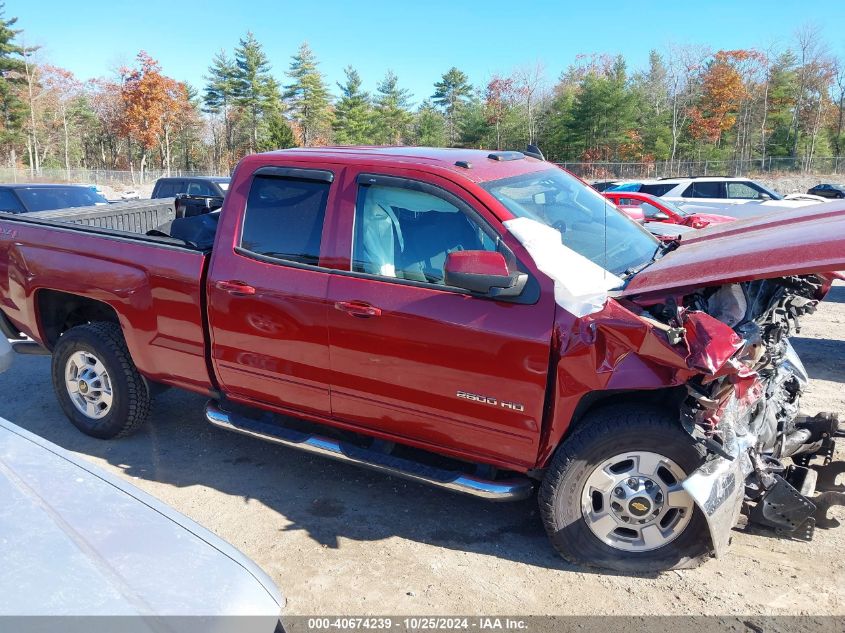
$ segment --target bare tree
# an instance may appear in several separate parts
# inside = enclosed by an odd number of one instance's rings
[[[532,65],[520,67],[514,71],[513,76],[516,82],[517,90],[523,101],[525,108],[525,115],[526,131],[529,144],[535,144],[537,136],[537,122],[539,107],[545,87],[545,66],[539,61]]]
[[[676,158],[680,136],[687,123],[689,107],[700,94],[700,83],[694,79],[701,73],[704,62],[710,53],[707,48],[700,46],[679,46],[674,44],[669,46],[667,57],[667,80],[669,91],[669,106],[671,110],[671,131],[670,172]]]

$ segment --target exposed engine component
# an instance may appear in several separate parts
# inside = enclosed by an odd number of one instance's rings
[[[824,277],[813,275],[751,281],[709,288],[648,309],[654,317],[674,327],[688,323],[691,315],[704,312],[730,327],[742,341],[741,347],[725,366],[687,382],[688,395],[682,408],[682,421],[686,429],[709,450],[714,459],[743,462],[738,470],[745,479],[745,496],[750,520],[795,538],[810,539],[817,523],[821,528],[832,523],[826,514],[830,507],[845,502],[845,494],[829,482],[823,467],[811,466],[813,459],[820,456],[828,465],[833,457],[834,437],[842,434],[836,414],[824,414],[808,417],[800,413],[801,396],[808,382],[807,373],[789,341],[790,336],[800,331],[800,318],[814,312],[829,286]],[[814,499],[819,476],[825,481],[828,490]],[[745,450],[735,451],[737,438]],[[791,458],[792,464],[785,467],[781,460]]]

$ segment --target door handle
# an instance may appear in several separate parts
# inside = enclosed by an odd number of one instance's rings
[[[236,296],[250,296],[256,294],[256,289],[253,287],[241,281],[230,280],[228,281],[219,281],[215,283],[215,287],[220,290],[222,290]]]
[[[334,304],[336,309],[356,317],[365,318],[380,316],[382,312],[381,309],[366,303],[357,301],[339,301]]]

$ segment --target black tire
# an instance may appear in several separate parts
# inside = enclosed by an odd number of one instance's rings
[[[673,460],[688,476],[702,464],[706,452],[681,427],[676,417],[661,410],[648,407],[607,407],[590,414],[573,434],[561,444],[546,472],[538,497],[544,527],[553,545],[563,558],[573,563],[629,572],[650,572],[697,566],[709,557],[712,547],[706,522],[699,508],[694,508],[692,518],[676,539],[652,551],[633,552],[613,547],[601,541],[590,529],[582,513],[581,494],[591,473],[604,461],[627,451],[646,451],[656,453]]]
[[[88,435],[101,439],[114,439],[129,435],[137,430],[147,419],[151,405],[151,397],[146,382],[138,372],[131,358],[120,328],[116,323],[96,322],[74,327],[63,334],[54,348],[52,358],[52,376],[54,389],[64,413],[79,430]],[[111,407],[107,414],[98,419],[90,417],[78,409],[72,400],[66,384],[65,373],[71,355],[81,351],[91,353],[99,359],[108,373],[111,384],[112,400]]]

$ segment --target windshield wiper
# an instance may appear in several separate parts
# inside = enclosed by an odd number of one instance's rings
[[[627,280],[637,274],[668,253],[676,249],[680,244],[680,240],[673,240],[669,242],[660,242],[652,256],[651,259],[637,266],[626,269],[623,274],[623,278]]]

